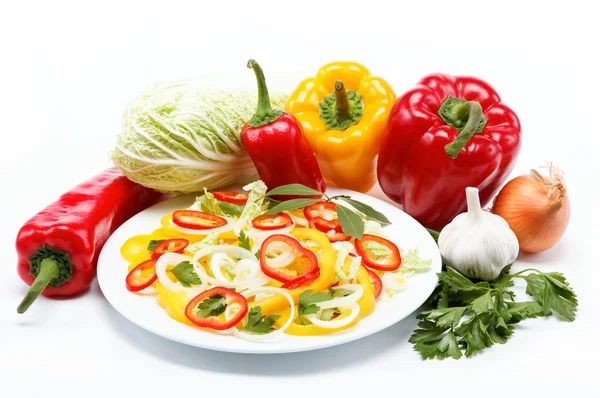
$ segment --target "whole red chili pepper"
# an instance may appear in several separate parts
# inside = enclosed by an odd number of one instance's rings
[[[45,296],[73,296],[88,288],[96,274],[96,264],[100,251],[111,234],[129,218],[158,201],[162,194],[131,181],[116,169],[111,168],[72,189],[33,217],[20,229],[16,241],[16,248],[18,256],[18,276],[31,287],[17,309],[18,313],[24,313],[41,293]]]
[[[512,170],[521,147],[521,129],[518,117],[508,106],[501,102],[500,97],[490,85],[477,78],[465,76],[456,77],[442,74],[431,74],[422,79],[417,86],[399,97],[391,111],[380,149],[378,164],[378,179],[383,192],[395,202],[402,204],[404,210],[426,227],[439,231],[457,215],[466,211],[465,187],[475,187],[479,189],[481,204],[485,205],[495,195]]]
[[[255,71],[258,87],[258,99],[257,110],[253,118],[244,125],[241,132],[242,141],[253,162],[256,167],[260,177],[270,189],[283,185],[299,183],[325,193],[326,186],[314,154],[303,132],[302,126],[292,114],[278,110],[273,110],[270,104],[268,91],[262,69],[254,60],[249,60],[247,66]],[[285,200],[294,196],[284,196],[279,198]]]

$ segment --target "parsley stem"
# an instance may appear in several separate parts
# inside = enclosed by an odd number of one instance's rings
[[[527,268],[511,275],[513,277],[518,277],[523,278],[521,275],[522,273],[530,271],[533,272],[540,274],[544,274],[542,272],[536,269],[531,268]]]

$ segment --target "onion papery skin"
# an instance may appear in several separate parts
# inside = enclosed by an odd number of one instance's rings
[[[500,216],[506,220],[518,239],[520,250],[527,253],[538,253],[553,247],[563,236],[568,226],[571,211],[569,199],[565,189],[557,189],[548,197],[548,193],[551,188],[530,175],[522,175],[511,180],[500,191],[494,201],[492,212]],[[564,196],[561,199],[561,192]]]

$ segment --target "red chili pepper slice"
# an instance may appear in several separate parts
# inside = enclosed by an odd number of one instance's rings
[[[203,292],[191,300],[186,307],[185,312],[186,317],[193,323],[198,326],[219,330],[225,330],[233,327],[243,319],[248,312],[248,303],[245,297],[238,293],[225,287],[217,286]],[[227,306],[237,304],[240,308],[233,318],[227,321],[222,320],[220,316],[224,313]]]
[[[280,287],[282,288],[291,290],[303,286],[309,285],[320,276],[320,272],[315,272],[317,273],[312,273],[303,275],[299,277],[285,283]]]
[[[324,232],[335,230],[338,232],[342,232],[340,223],[337,219],[337,212],[336,205],[331,202],[317,202],[317,203],[304,207],[304,214],[306,219],[308,220],[312,227]],[[333,219],[329,220],[330,217],[324,217],[326,212],[330,212]]]
[[[300,243],[292,237],[285,235],[276,234],[269,237],[262,243],[260,251],[260,266],[264,274],[276,280],[284,283],[292,281],[302,276],[313,274],[319,271],[318,264],[318,260],[315,254],[311,251],[302,247]],[[273,268],[268,265],[267,261],[269,257],[269,246],[275,242],[282,242],[290,246],[295,258],[288,266],[280,268]]]
[[[368,234],[364,234],[362,238],[355,240],[355,245],[358,255],[362,257],[362,262],[366,267],[383,271],[393,271],[398,269],[401,264],[401,257],[398,247],[392,242],[384,238],[377,236]],[[387,249],[388,254],[382,255],[378,255],[374,253],[372,248],[368,247],[377,245],[382,249]]]
[[[227,224],[227,220],[219,216],[214,215],[194,210],[178,210],[173,213],[172,218],[173,222],[180,227],[199,230],[211,229],[223,226]]]
[[[349,235],[345,234],[342,232],[334,232],[330,231],[326,232],[327,238],[328,238],[330,242],[349,241],[353,238]]]
[[[168,239],[158,243],[153,250],[151,257],[153,260],[157,260],[161,255],[168,252],[183,253],[185,248],[189,245],[189,241],[185,239],[181,238],[175,238],[173,239]]]
[[[382,291],[382,281],[380,277],[374,272],[370,269],[366,267],[363,266],[367,272],[369,276],[370,281],[372,285],[373,286],[375,299],[377,299],[380,295]]]
[[[233,204],[242,205],[246,203],[248,199],[248,194],[244,193],[240,193],[232,191],[225,191],[213,191],[211,192],[217,200]]]
[[[252,224],[254,228],[262,230],[273,230],[282,228],[287,227],[293,225],[293,221],[291,217],[287,214],[283,212],[280,212],[274,215],[270,215],[266,214],[259,216],[252,220]]]
[[[126,286],[128,290],[133,292],[140,291],[150,286],[157,280],[157,276],[155,270],[155,264],[156,264],[154,260],[146,260],[138,265],[129,272],[126,278]]]

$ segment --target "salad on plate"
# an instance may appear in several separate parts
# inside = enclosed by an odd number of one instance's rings
[[[163,310],[174,320],[203,331],[231,335],[253,342],[277,341],[282,334],[306,336],[336,333],[351,328],[371,313],[379,302],[393,299],[406,288],[406,280],[413,273],[427,271],[432,261],[420,259],[417,249],[403,250],[384,233],[387,217],[368,206],[347,197],[330,197],[299,184],[282,186],[269,191],[263,181],[258,180],[244,187],[244,192],[207,190],[186,208],[179,209],[164,215],[158,228],[145,234],[129,237],[121,247],[121,254],[130,263],[125,285],[133,294],[155,294],[157,302],[157,311]],[[334,202],[341,199],[353,204],[357,211]]]

